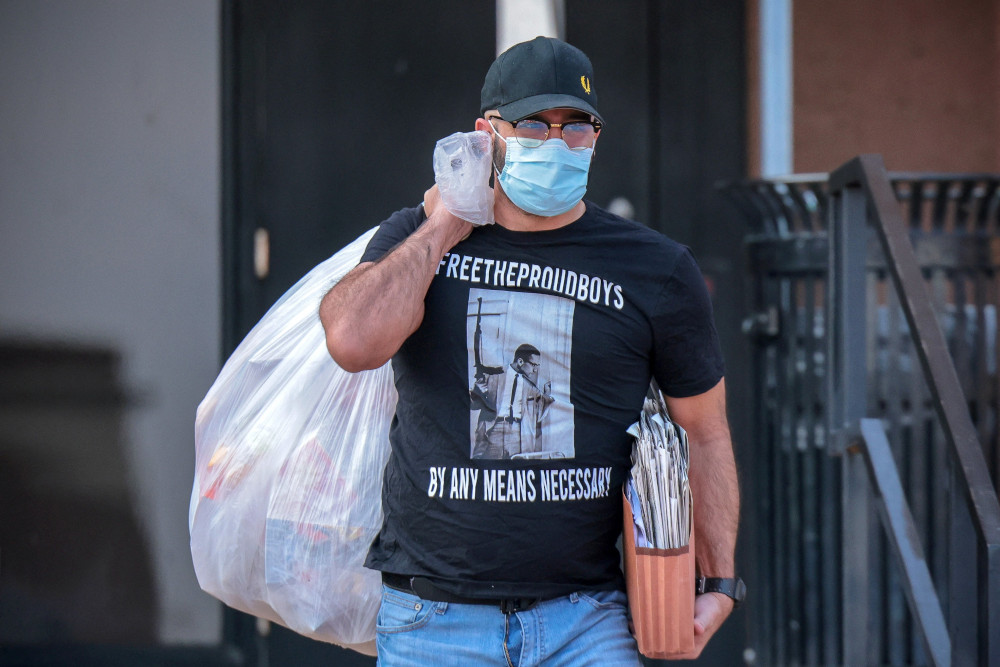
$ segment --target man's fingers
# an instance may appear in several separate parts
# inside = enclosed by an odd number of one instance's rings
[[[434,211],[438,206],[440,202],[440,194],[438,190],[438,186],[436,184],[424,192],[424,210],[427,217],[430,217]]]
[[[695,636],[695,651],[693,657],[697,657],[714,634],[731,612],[734,606],[732,600],[727,597],[717,593],[706,593],[696,597],[695,604],[694,632]]]

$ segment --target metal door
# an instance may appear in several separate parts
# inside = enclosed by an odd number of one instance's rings
[[[461,129],[473,130],[483,74],[493,59],[495,27],[492,4],[442,0],[431,3],[400,3],[378,0],[272,2],[244,0],[224,4],[224,103],[225,163],[224,224],[225,354],[229,353],[276,299],[307,271],[402,206],[417,205],[434,178],[430,158],[436,139]],[[308,664],[373,665],[375,659],[302,637],[276,625],[258,627],[257,620],[227,609],[227,631],[246,653],[246,664],[279,666]]]

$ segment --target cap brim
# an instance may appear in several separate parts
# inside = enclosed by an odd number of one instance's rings
[[[529,97],[497,107],[497,111],[506,121],[517,121],[546,110],[558,108],[569,108],[585,112],[596,117],[598,121],[604,124],[603,120],[594,107],[584,100],[575,96],[563,94],[544,94]]]

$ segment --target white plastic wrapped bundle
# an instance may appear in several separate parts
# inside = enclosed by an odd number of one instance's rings
[[[380,576],[362,565],[368,548],[382,521],[380,497],[383,470],[389,452],[388,429],[397,402],[390,365],[354,374],[342,370],[329,355],[317,311],[326,291],[357,264],[374,228],[308,273],[275,304],[235,350],[198,408],[195,433],[196,467],[189,517],[192,556],[200,587],[232,607],[281,624],[304,635],[374,655],[375,617],[381,597]]]
[[[453,214],[477,226],[494,223],[494,190],[488,186],[492,168],[492,138],[486,131],[458,132],[441,139],[436,144],[433,156],[435,179],[444,206]]]
[[[689,465],[689,446],[685,430],[669,418],[664,399],[654,380],[651,384],[639,421],[629,426],[628,433],[634,437],[632,453],[633,465],[626,483],[626,492],[635,512],[637,546],[665,549],[674,549],[688,545],[691,533],[692,501],[688,475]]]

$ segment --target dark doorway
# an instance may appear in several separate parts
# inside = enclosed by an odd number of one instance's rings
[[[289,286],[309,269],[401,207],[420,203],[424,190],[434,183],[430,157],[436,140],[455,131],[473,129],[483,73],[492,61],[495,41],[493,5],[455,0],[402,4],[383,0],[265,2],[256,0],[227,3],[224,75],[225,98],[225,285],[227,352]],[[268,232],[269,270],[265,277],[254,271],[254,243],[261,230]]]
[[[607,124],[597,147],[587,196],[601,206],[612,207],[626,201],[635,209],[634,218],[691,247],[710,288],[720,340],[725,354],[730,423],[740,471],[752,470],[751,413],[743,408],[753,391],[749,361],[752,354],[741,328],[750,294],[745,291],[744,239],[748,231],[743,217],[719,194],[716,183],[746,174],[746,110],[745,3],[736,0],[664,2],[657,0],[566,0],[566,39],[586,52],[593,61],[601,111]],[[753,597],[724,624],[696,664],[730,666],[752,659],[746,629],[753,606]],[[757,538],[752,506],[744,502],[737,558],[737,570],[748,573]],[[744,498],[753,493],[753,480],[741,475]]]
[[[402,3],[377,0],[272,2],[244,0],[224,3],[224,296],[224,351],[227,356],[264,313],[301,275],[399,208],[418,204],[433,181],[431,155],[436,140],[453,132],[472,130],[478,112],[481,78],[495,55],[495,21],[493,4],[446,0],[424,3]],[[247,654],[249,664],[290,665],[372,665],[375,660],[329,645],[309,640],[274,626],[265,638],[256,637],[253,620],[227,608],[227,630]]]

